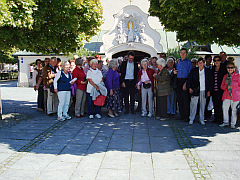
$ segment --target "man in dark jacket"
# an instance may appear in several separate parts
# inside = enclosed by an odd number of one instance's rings
[[[199,58],[198,61],[198,67],[192,69],[189,75],[187,82],[187,90],[188,88],[191,95],[190,109],[189,124],[193,124],[195,117],[197,109],[197,104],[200,97],[200,103],[199,120],[202,125],[204,125],[205,124],[204,119],[204,114],[206,102],[206,98],[209,97],[211,92],[213,88],[212,76],[212,72],[211,70],[204,67],[205,62],[203,58]]]
[[[135,98],[134,97],[135,93],[135,89],[137,81],[137,77],[138,71],[139,71],[137,62],[134,62],[134,56],[135,56],[134,52],[130,51],[127,57],[128,57],[127,61],[123,61],[120,68],[121,76],[120,80],[123,88],[124,98],[125,110],[126,108],[125,114],[128,114],[129,112],[129,94],[130,96],[130,109],[132,114],[136,113],[134,111]]]

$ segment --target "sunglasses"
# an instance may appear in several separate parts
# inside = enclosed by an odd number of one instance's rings
[[[227,69],[234,69],[234,67],[227,67]]]
[[[222,61],[219,59],[215,60],[214,61],[214,62],[218,61]]]

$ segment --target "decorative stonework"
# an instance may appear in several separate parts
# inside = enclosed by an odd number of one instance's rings
[[[145,28],[145,24],[143,23],[142,18],[141,16],[137,16],[137,14],[135,13],[130,14],[124,13],[119,18],[120,20],[117,26],[117,35],[116,39],[120,45],[121,44],[130,42],[143,43],[146,41],[145,33],[144,32]]]
[[[106,57],[111,58],[111,55],[117,53],[121,49],[126,48],[125,50],[142,50],[145,46],[147,51],[143,51],[148,53],[149,50],[154,53],[150,54],[156,56],[158,52],[162,52],[163,48],[160,44],[160,34],[149,26],[148,21],[148,14],[144,13],[138,6],[130,5],[125,7],[117,14],[113,15],[114,19],[114,24],[112,28],[108,32],[103,35],[103,44],[100,49],[100,53],[105,53]]]

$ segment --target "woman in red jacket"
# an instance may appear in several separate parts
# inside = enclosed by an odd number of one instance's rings
[[[82,67],[83,63],[83,60],[80,58],[79,58],[75,60],[76,67],[73,71],[72,74],[73,78],[74,78],[78,79],[76,80],[77,88],[76,95],[75,112],[75,116],[79,118],[84,117],[84,108],[86,100],[86,85],[87,83],[84,71]]]
[[[239,103],[240,99],[240,76],[239,74],[235,72],[235,64],[231,62],[229,62],[226,67],[228,72],[224,77],[221,85],[221,89],[225,91],[224,92],[222,96],[223,106],[222,104],[223,110],[223,117],[224,121],[223,124],[219,125],[221,127],[228,126],[229,124],[229,116],[228,111],[229,113],[229,107],[231,106],[232,111],[231,124],[231,128],[235,128],[236,123],[237,119],[237,108],[236,108]]]
[[[141,89],[142,107],[142,114],[141,116],[143,117],[147,115],[147,111],[146,107],[147,95],[148,97],[148,102],[149,110],[148,117],[151,117],[153,114],[153,96],[154,82],[153,73],[154,75],[154,70],[150,68],[148,68],[148,61],[147,59],[143,59],[141,62],[142,69],[138,72],[137,81],[137,87],[139,91]]]

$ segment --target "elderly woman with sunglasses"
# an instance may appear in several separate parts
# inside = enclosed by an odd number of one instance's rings
[[[223,124],[219,125],[221,127],[228,126],[229,124],[229,107],[231,106],[232,111],[231,122],[231,128],[235,128],[236,123],[237,119],[237,105],[239,104],[240,98],[240,76],[239,74],[235,72],[235,64],[232,62],[228,62],[227,67],[226,65],[227,71],[228,72],[224,77],[221,85],[221,89],[225,91],[224,92],[222,96],[223,106],[222,105],[223,111],[223,117],[224,119]]]
[[[146,109],[147,95],[148,97],[148,104],[149,110],[148,117],[151,117],[153,114],[153,97],[154,81],[153,74],[155,73],[153,69],[149,68],[148,67],[148,61],[147,59],[143,59],[141,62],[142,69],[138,72],[137,81],[138,82],[137,85],[138,90],[142,89],[141,90],[142,106],[142,117],[147,116],[147,107]]]
[[[221,85],[223,78],[225,74],[225,70],[220,66],[222,66],[221,61],[221,60],[220,56],[214,56],[213,61],[214,61],[214,65],[212,69],[213,79],[213,89],[212,94],[211,92],[214,108],[214,120],[213,122],[218,124],[222,123],[223,119],[222,104],[222,98],[223,90],[221,89]]]

